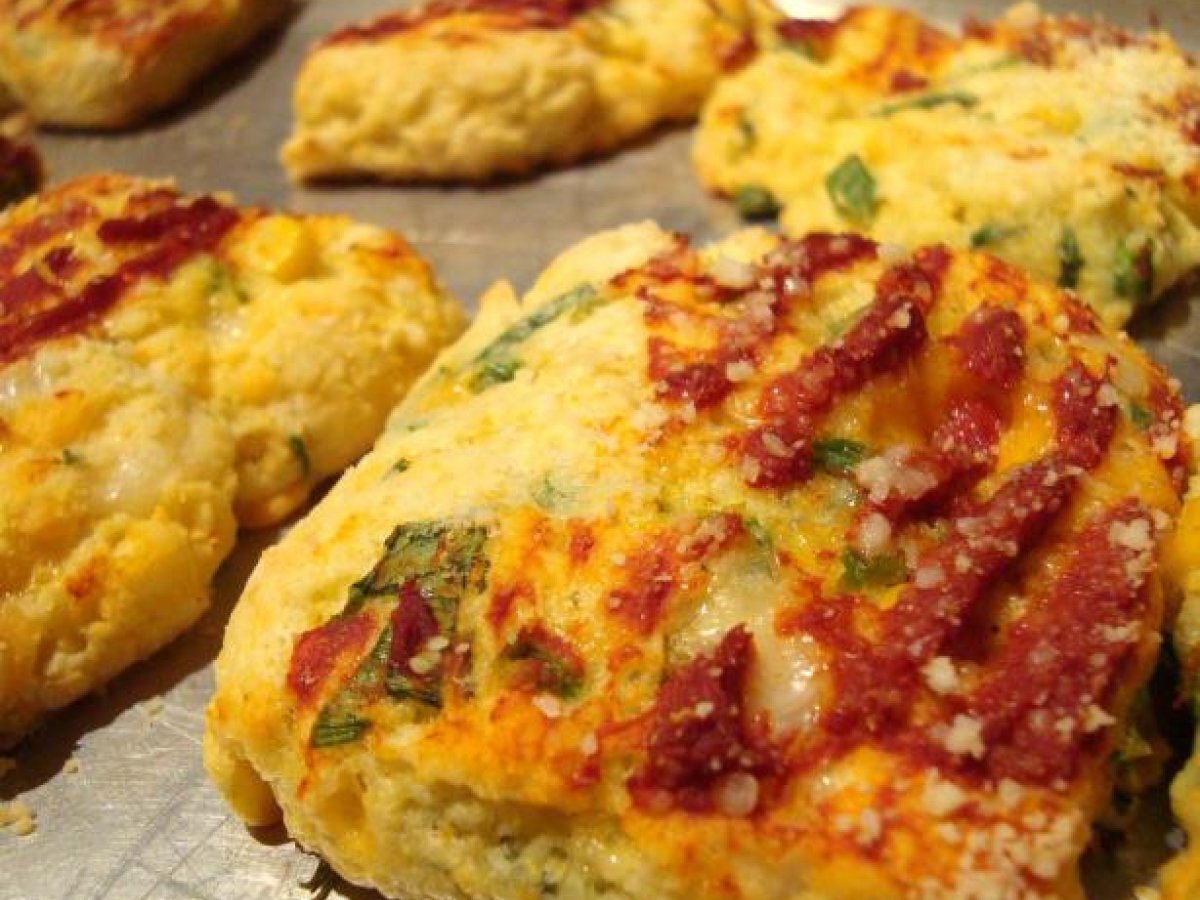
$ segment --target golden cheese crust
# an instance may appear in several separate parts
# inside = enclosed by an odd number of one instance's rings
[[[106,129],[129,127],[179,100],[199,78],[285,16],[292,4],[285,0],[29,0],[0,0],[0,76],[22,105],[40,122],[71,127]]]
[[[0,468],[5,500],[0,520],[0,742],[12,741],[45,712],[76,698],[177,635],[206,608],[209,578],[232,544],[235,527],[276,523],[302,503],[317,483],[348,465],[370,446],[389,411],[439,348],[459,332],[463,312],[437,286],[427,265],[397,236],[334,216],[295,217],[235,207],[220,199],[182,195],[171,184],[103,174],[66,183],[8,211],[0,220]]]
[[[478,319],[400,405],[373,451],[259,564],[234,615],[220,656],[205,742],[207,768],[236,810],[252,824],[278,820],[348,878],[398,897],[848,897],[1081,896],[1075,864],[1109,791],[1108,757],[1156,653],[1163,612],[1156,548],[1177,514],[1190,452],[1176,386],[1127,339],[1108,330],[1082,304],[991,257],[928,247],[906,256],[854,235],[817,234],[786,242],[754,230],[702,251],[648,224],[597,235],[557,259],[522,302],[503,284],[486,296]]]
[[[1138,307],[1154,301],[1200,263],[1200,68],[1163,32],[1136,36],[1099,22],[1044,16],[1027,3],[990,26],[969,22],[961,39],[938,30],[905,12],[871,7],[853,9],[835,22],[785,20],[776,27],[776,47],[723,83],[706,104],[693,152],[701,180],[715,192],[737,197],[746,214],[768,214],[781,205],[784,230],[798,235],[819,228],[858,229],[879,239],[914,245],[937,241],[989,250],[1046,280],[1077,289],[1111,324],[1123,324]]]
[[[294,91],[295,128],[281,155],[293,179],[372,176],[397,180],[484,180],[502,175],[518,175],[616,149],[662,122],[690,120],[722,70],[738,65],[753,48],[742,0],[436,0],[421,7],[342,30],[315,47],[302,68]]]

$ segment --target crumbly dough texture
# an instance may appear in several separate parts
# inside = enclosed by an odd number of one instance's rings
[[[662,122],[691,120],[721,72],[740,63],[752,48],[744,0],[634,0],[494,2],[435,2],[410,14],[411,22],[399,28],[370,23],[340,32],[314,48],[300,72],[294,94],[295,126],[281,156],[293,179],[372,176],[403,181],[448,180],[480,181],[503,175],[519,175],[617,149]],[[552,17],[554,25],[530,24],[540,14]],[[397,13],[381,22],[407,21]]]
[[[15,741],[45,713],[78,698],[178,635],[207,608],[210,578],[233,544],[236,527],[277,523],[303,502],[317,483],[350,464],[369,447],[389,411],[439,348],[461,329],[462,311],[436,284],[428,267],[398,236],[338,217],[278,215],[209,198],[181,195],[170,184],[102,174],[69,182],[9,210],[0,220],[0,484],[5,501],[0,511],[0,744]]]
[[[19,102],[40,122],[73,128],[112,129],[136,125],[155,112],[177,102],[204,75],[284,17],[292,5],[290,0],[13,0],[0,0],[0,78]]]
[[[399,897],[859,898],[999,896],[1081,897],[1076,863],[1109,790],[1107,758],[1156,653],[1162,610],[1154,547],[1180,508],[1180,468],[1189,454],[1167,378],[1130,341],[1103,328],[1080,303],[987,256],[929,250],[907,260],[847,238],[787,242],[753,230],[701,251],[647,223],[600,234],[565,252],[521,300],[503,283],[485,295],[478,318],[401,404],[373,450],[259,563],[226,632],[205,739],[205,763],[221,792],[250,825],[284,821],[291,834],[351,880]],[[965,714],[950,727],[925,725],[999,672],[979,651],[944,649],[911,700],[914,721],[840,745],[823,715],[852,694],[811,610],[852,605],[865,618],[905,606],[905,594],[952,576],[919,560],[959,540],[968,574],[975,554],[1009,544],[967,540],[988,516],[951,524],[946,508],[885,528],[865,514],[882,492],[930,489],[903,472],[943,405],[963,389],[1007,410],[992,472],[967,491],[969,510],[1063,445],[1047,412],[1071,371],[1086,382],[1077,398],[1113,431],[1107,450],[1066,473],[1075,491],[1039,537],[1031,564],[1013,563],[977,610],[983,632],[1115,586],[1133,605],[1114,620],[1097,600],[1088,625],[1066,622],[1092,649],[1065,640],[1008,676],[1058,683],[1038,667],[1107,670],[1105,687],[1028,726],[1056,733],[1046,765],[1079,760],[1060,782],[1027,775],[990,779],[963,774],[1004,754],[1004,738]],[[885,371],[822,414],[824,467],[781,487],[763,486],[764,472],[801,439],[748,456],[746,437],[774,402],[767,387],[810,355],[858,345],[879,303],[895,303],[884,329],[928,329],[927,349],[904,365],[882,350]],[[1007,359],[1024,372],[1002,390],[980,387],[989,367],[965,371],[955,349],[980,315],[1027,337]],[[864,541],[900,568],[888,575],[844,554]],[[1087,524],[1131,503],[1143,512],[1098,536]],[[1047,593],[1044,574],[1073,571],[1083,595]],[[962,758],[959,765],[903,749],[925,739]],[[1079,555],[1115,540],[1124,568]],[[730,659],[739,640],[757,648],[744,668]],[[1033,499],[1014,508],[1018,517],[1048,508]],[[1059,475],[1045,474],[1034,491],[1055,490]]]
[[[694,147],[694,163],[705,186],[762,210],[764,189],[782,207],[781,222],[786,232],[854,228],[886,241],[915,245],[937,241],[986,249],[1049,281],[1076,287],[1110,324],[1122,324],[1141,306],[1159,298],[1200,262],[1200,68],[1162,31],[1136,36],[1097,21],[1045,15],[1024,3],[993,24],[973,26],[960,39],[938,30],[906,12],[876,7],[855,8],[833,24],[787,20],[777,26],[775,44],[737,75],[723,81],[705,105]]]

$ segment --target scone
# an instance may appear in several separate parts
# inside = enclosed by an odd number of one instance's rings
[[[1079,301],[991,257],[930,246],[908,255],[851,234],[783,240],[752,230],[706,250],[645,224],[602,234],[562,255],[521,302],[503,285],[486,296],[479,318],[403,401],[373,451],[259,564],[231,621],[219,659],[204,751],[210,774],[240,815],[254,825],[277,821],[348,878],[397,897],[826,898],[1081,896],[1076,863],[1110,788],[1108,758],[1158,650],[1163,604],[1156,550],[1176,517],[1190,455],[1176,386],[1126,338],[1110,331]]]
[[[399,180],[482,180],[501,175],[517,175],[615,149],[662,122],[692,119],[720,73],[742,63],[754,51],[745,0],[437,0],[343,29],[316,46],[302,68],[294,93],[295,128],[281,155],[293,179],[368,176]]]
[[[782,226],[793,235],[816,229],[856,229],[883,241],[985,248],[1044,279],[1078,290],[1110,324],[1123,324],[1138,307],[1154,301],[1200,263],[1200,68],[1162,31],[1139,37],[1094,20],[1045,16],[1026,3],[992,25],[969,24],[961,38],[941,32],[906,12],[871,7],[854,9],[833,22],[786,20],[778,25],[776,47],[719,86],[705,106],[693,156],[702,181],[715,191],[736,198],[747,216],[768,215],[782,207]]]
[[[168,183],[106,175],[73,180],[0,216],[0,551],[0,745],[15,740],[45,712],[76,698],[177,635],[205,609],[210,577],[232,544],[235,526],[276,523],[299,505],[317,482],[349,464],[370,446],[391,408],[440,347],[459,332],[462,310],[438,288],[427,265],[397,236],[337,217],[294,217],[235,207],[220,198],[183,196]]]
[[[131,126],[182,98],[188,89],[213,68],[284,17],[291,5],[290,0],[0,0],[0,79],[39,122],[67,127],[110,129]]]

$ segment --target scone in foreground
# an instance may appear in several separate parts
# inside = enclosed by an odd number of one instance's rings
[[[753,49],[745,0],[434,0],[423,5],[341,30],[316,46],[303,66],[295,90],[295,129],[281,156],[294,179],[369,176],[399,180],[483,180],[501,175],[518,175],[616,149],[661,122],[691,120],[721,72],[739,65]]]
[[[294,217],[235,207],[218,198],[182,196],[171,184],[110,175],[70,181],[0,216],[0,533],[0,745],[18,739],[43,713],[72,701],[176,636],[207,606],[210,577],[232,545],[236,526],[276,523],[303,502],[317,482],[350,464],[371,445],[388,412],[440,347],[458,334],[463,313],[437,286],[427,265],[397,236],[338,217]]]
[[[1111,333],[1070,294],[1039,285],[996,259],[930,247],[901,258],[858,236],[815,235],[791,242],[748,231],[704,252],[648,224],[598,235],[564,254],[520,303],[504,285],[486,296],[479,318],[401,404],[374,450],[259,564],[228,627],[205,739],[208,770],[240,815],[254,825],[278,821],[350,879],[399,897],[848,897],[1081,896],[1076,863],[1110,791],[1109,757],[1157,651],[1164,604],[1156,551],[1178,512],[1189,455],[1176,388],[1127,338]]]
[[[135,125],[155,112],[176,102],[203,76],[287,14],[291,0],[25,0],[0,0],[0,77],[21,104],[41,123],[73,127],[109,129]]]
[[[1138,307],[1154,301],[1200,263],[1200,68],[1163,32],[1138,37],[1099,22],[1044,16],[1027,3],[990,26],[969,23],[962,38],[952,37],[905,12],[872,7],[853,9],[835,22],[788,20],[778,24],[776,46],[716,89],[705,108],[693,155],[704,184],[736,199],[750,215],[782,207],[782,223],[787,233],[849,228],[908,245],[935,242],[986,249],[1051,282],[1078,289],[1110,324],[1123,324]]]

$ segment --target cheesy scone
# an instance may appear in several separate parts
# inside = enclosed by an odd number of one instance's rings
[[[0,0],[0,79],[39,122],[67,127],[110,129],[131,126],[182,98],[190,87],[213,68],[285,16],[292,3],[286,0]]]
[[[602,234],[565,253],[521,302],[503,285],[486,296],[479,318],[400,405],[374,450],[260,563],[229,623],[204,746],[209,772],[239,814],[255,825],[282,819],[299,843],[324,855],[346,877],[396,896],[752,898],[1082,897],[1076,863],[1111,786],[1108,763],[1158,649],[1163,610],[1157,547],[1177,516],[1190,453],[1176,384],[1076,299],[991,257],[930,246],[906,256],[856,235],[816,234],[792,241],[747,231],[706,250],[645,224]]]
[[[717,88],[705,107],[693,151],[700,178],[712,190],[736,198],[747,216],[768,215],[782,207],[782,226],[795,235],[814,229],[852,229],[909,245],[933,242],[986,249],[1046,279],[1079,291],[1110,324],[1123,324],[1137,308],[1155,300],[1200,263],[1200,68],[1162,31],[1138,37],[1098,21],[1042,15],[1027,3],[991,25],[969,23],[962,37],[952,37],[902,11],[871,7],[851,10],[834,22],[786,20],[777,25],[777,46]]]
[[[168,183],[105,174],[72,181],[25,202],[0,217],[0,614],[0,744],[15,740],[43,713],[76,698],[177,635],[207,606],[209,578],[232,544],[235,523],[252,526],[276,523],[303,502],[316,483],[350,464],[370,446],[390,410],[438,349],[460,331],[462,311],[436,284],[428,267],[398,236],[333,216],[296,217],[237,207],[215,197],[183,195]]]
[[[661,122],[692,119],[720,73],[743,62],[754,49],[745,0],[432,0],[426,4],[343,29],[316,46],[302,68],[294,91],[295,128],[281,155],[292,178],[375,176],[395,180],[482,180],[502,175],[517,175],[615,149]]]

